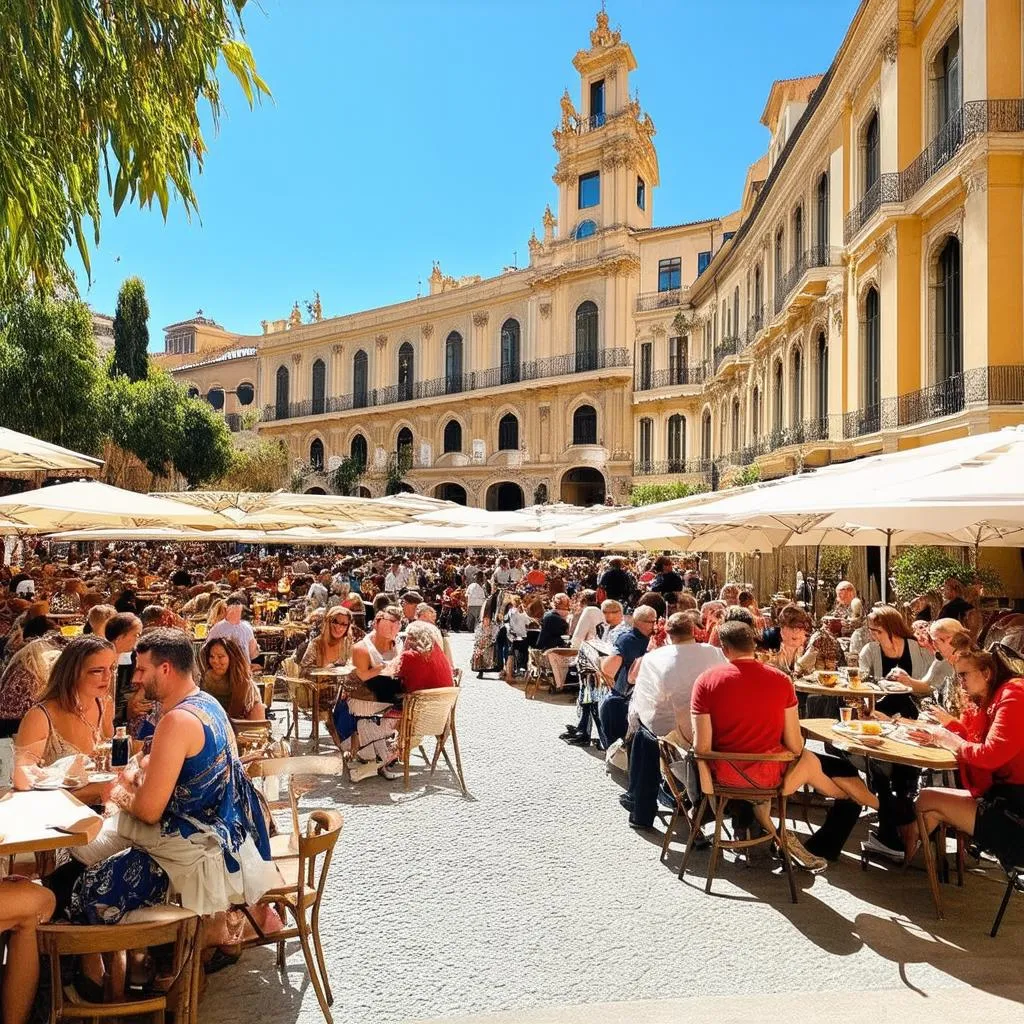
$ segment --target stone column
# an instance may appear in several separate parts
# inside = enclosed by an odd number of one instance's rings
[[[488,336],[489,313],[485,311],[478,311],[472,315],[473,331],[468,361],[469,365],[476,370],[486,370],[490,367]]]
[[[375,345],[371,378],[373,388],[382,388],[398,381],[391,380],[391,365],[388,346],[388,334],[381,333],[375,336]]]

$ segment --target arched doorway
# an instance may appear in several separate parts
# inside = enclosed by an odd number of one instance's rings
[[[371,498],[372,495],[369,489],[365,486],[358,486],[355,491],[354,497],[355,496],[362,498]]]
[[[588,467],[580,467],[568,471],[563,475],[561,483],[561,500],[565,503],[582,506],[600,505],[604,503],[606,495],[606,485],[604,476],[599,470]]]
[[[324,495],[327,493],[325,489],[319,486],[315,486],[306,489],[305,494],[311,494]]]
[[[462,505],[468,505],[466,489],[460,485],[453,483],[446,483],[436,486],[433,496],[439,499],[456,503]]]
[[[491,511],[513,511],[523,508],[525,504],[523,492],[520,486],[508,481],[493,484],[489,487],[486,494],[486,508]]]

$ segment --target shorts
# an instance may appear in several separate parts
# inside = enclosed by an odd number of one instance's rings
[[[711,763],[712,774],[717,785],[730,788],[778,789],[791,762],[780,762],[716,761]],[[780,745],[765,753],[783,753],[787,749]]]
[[[1024,866],[1024,785],[997,784],[993,786],[979,799],[973,836],[974,843],[983,850],[993,855],[1007,868]]]

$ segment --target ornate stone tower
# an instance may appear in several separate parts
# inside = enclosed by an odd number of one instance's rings
[[[590,32],[591,48],[577,53],[572,61],[581,78],[580,109],[576,108],[567,89],[562,98],[562,121],[552,134],[559,159],[553,179],[559,187],[558,221],[561,235],[583,238],[595,231],[613,226],[643,228],[652,226],[652,191],[659,182],[658,162],[652,140],[655,130],[650,116],[641,113],[638,101],[629,96],[629,74],[638,66],[630,46],[621,41],[620,33],[609,29],[607,14],[602,10],[598,13],[596,27]]]

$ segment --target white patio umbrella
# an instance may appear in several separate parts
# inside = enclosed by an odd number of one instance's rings
[[[0,427],[0,473],[16,473],[55,470],[67,470],[94,471],[103,465],[103,461],[10,429]]]
[[[227,521],[218,514],[168,499],[121,489],[91,480],[65,483],[21,493],[0,497],[0,517],[14,523],[13,533],[28,528],[41,532],[52,532],[77,528],[127,527],[157,526],[170,524],[203,528],[224,527]]]
[[[364,498],[334,495],[298,494],[281,491],[270,492],[218,491],[187,491],[170,494],[171,499],[220,513],[232,523],[242,528],[283,529],[292,526],[323,526],[330,527],[386,521],[403,521],[410,518],[410,510],[374,503]]]

